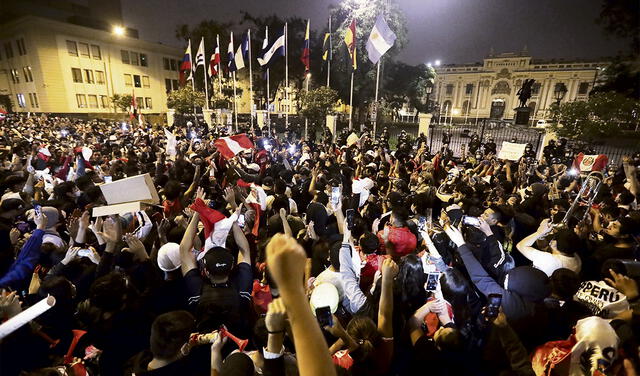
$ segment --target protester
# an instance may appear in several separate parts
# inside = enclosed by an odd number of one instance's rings
[[[5,375],[403,375],[426,374],[451,375],[634,375],[640,364],[638,341],[640,326],[638,241],[640,233],[640,157],[623,159],[621,166],[603,169],[602,186],[576,201],[579,189],[590,182],[587,171],[576,170],[566,141],[548,144],[538,162],[533,146],[528,144],[522,157],[512,161],[499,159],[498,137],[473,135],[461,158],[448,146],[430,153],[427,135],[414,139],[404,131],[392,151],[387,128],[379,135],[343,132],[316,141],[297,139],[291,128],[283,135],[263,129],[243,130],[241,151],[225,146],[226,129],[191,124],[188,131],[177,125],[168,128],[136,123],[125,126],[111,121],[9,115],[0,126],[0,316],[6,321],[50,295],[57,299],[53,308],[0,339],[0,374]],[[140,211],[95,217],[92,210],[108,205],[106,190],[144,173],[145,188],[158,193]],[[119,195],[126,198],[139,191],[120,187]],[[453,146],[455,135],[446,133],[443,141]]]

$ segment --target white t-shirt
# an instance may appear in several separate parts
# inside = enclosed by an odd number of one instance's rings
[[[529,247],[529,248],[519,251],[532,262],[534,267],[544,272],[550,277],[556,269],[565,268],[573,271],[579,274],[582,265],[580,257],[577,254],[572,256],[567,256],[557,253],[551,253],[538,250]]]
[[[341,274],[338,272],[333,271],[328,268],[319,274],[313,282],[314,286],[317,286],[322,283],[329,283],[335,286],[338,292],[341,301],[344,296],[344,286]]]

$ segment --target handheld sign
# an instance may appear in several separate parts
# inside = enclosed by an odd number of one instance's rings
[[[513,143],[505,141],[502,144],[501,150],[498,155],[498,158],[501,159],[516,161],[520,159],[524,153],[525,148],[526,144]]]

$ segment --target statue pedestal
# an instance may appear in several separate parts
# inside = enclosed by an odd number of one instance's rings
[[[527,107],[519,107],[514,109],[516,112],[515,121],[515,125],[524,125],[524,126],[528,125],[531,111],[531,108]]]

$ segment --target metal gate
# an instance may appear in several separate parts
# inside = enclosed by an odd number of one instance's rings
[[[441,149],[444,144],[448,143],[449,147],[453,152],[455,157],[461,157],[462,145],[467,147],[474,134],[478,135],[481,145],[493,139],[497,147],[497,153],[501,149],[503,141],[519,143],[531,143],[536,154],[541,146],[544,132],[533,128],[514,126],[509,123],[486,119],[480,122],[476,125],[471,124],[447,126],[443,125],[432,125],[429,130],[429,148],[433,154]]]

